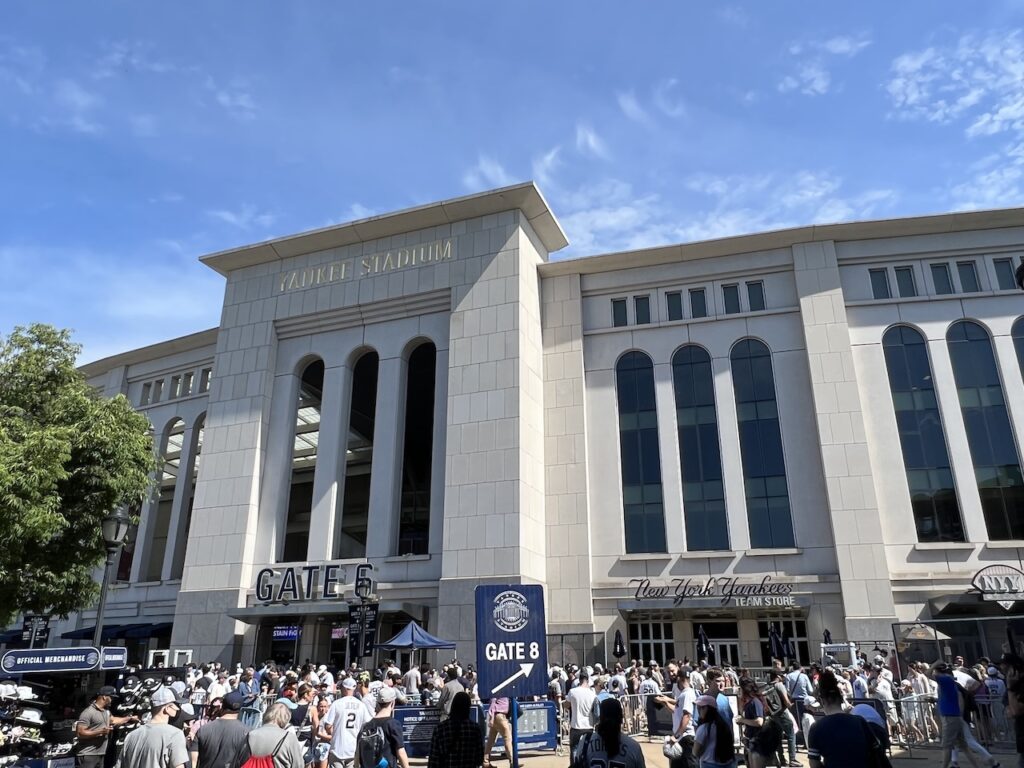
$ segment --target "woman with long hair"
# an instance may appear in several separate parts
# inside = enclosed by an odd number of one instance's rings
[[[741,678],[739,705],[741,714],[736,717],[736,722],[743,726],[743,738],[747,755],[747,765],[751,768],[765,768],[769,760],[773,760],[776,753],[782,742],[782,728],[769,714],[764,697],[760,694],[757,682],[749,678]]]
[[[702,694],[696,701],[698,720],[693,754],[698,758],[700,768],[736,768],[735,748],[732,725],[722,717],[714,697]]]
[[[613,764],[627,768],[646,768],[644,756],[639,744],[631,737],[622,733],[623,711],[620,702],[612,697],[602,702],[598,721],[594,733],[588,734],[581,739],[572,761],[573,764],[591,765],[592,761],[597,761],[604,766]]]

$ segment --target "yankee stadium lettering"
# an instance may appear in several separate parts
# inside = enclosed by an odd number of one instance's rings
[[[792,593],[794,586],[790,583],[774,582],[771,576],[764,576],[760,582],[746,583],[735,577],[713,577],[703,581],[690,578],[675,578],[670,585],[652,585],[650,579],[644,578],[630,580],[630,586],[635,585],[635,599],[640,600],[672,600],[674,606],[680,606],[686,599],[707,598],[719,598],[723,606],[734,600],[737,604],[752,598],[773,598],[788,597]],[[773,599],[769,604],[783,604]],[[749,605],[758,603],[743,603]]]

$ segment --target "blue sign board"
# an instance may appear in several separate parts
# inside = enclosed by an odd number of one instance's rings
[[[556,749],[558,740],[558,724],[555,703],[548,701],[523,702],[519,706],[517,745],[519,750]],[[433,733],[440,720],[441,710],[436,707],[403,707],[395,708],[394,719],[402,730],[406,751],[410,757],[428,758]],[[481,738],[485,737],[486,714],[484,707],[472,707],[470,714],[470,720],[481,729]],[[499,737],[495,749],[500,752],[499,747],[503,747],[503,739]]]
[[[299,639],[300,633],[300,627],[292,625],[280,625],[273,627],[272,640],[276,641],[285,640],[295,641]]]
[[[546,625],[544,607],[543,588],[538,585],[483,585],[475,588],[476,613],[476,651],[479,674],[478,688],[480,698],[539,696],[547,694]]]
[[[128,653],[127,648],[115,646],[116,647],[103,647],[101,650],[100,669],[107,670],[118,669],[122,669],[127,666],[128,658]]]
[[[0,662],[3,672],[10,674],[17,674],[39,672],[81,672],[93,670],[98,666],[100,659],[100,651],[93,647],[79,647],[79,648],[23,649],[7,651]]]

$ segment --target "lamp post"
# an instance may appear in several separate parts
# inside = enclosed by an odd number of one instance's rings
[[[97,649],[101,647],[104,614],[112,567],[129,531],[130,523],[129,515],[123,507],[104,517],[101,524],[102,534],[106,550],[106,560],[104,571],[93,639],[93,645]]]

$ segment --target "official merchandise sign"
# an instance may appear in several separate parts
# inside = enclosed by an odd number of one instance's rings
[[[95,669],[100,661],[100,651],[93,647],[83,647],[79,648],[25,649],[7,651],[0,662],[3,672],[10,674],[17,674],[39,672],[83,672]]]
[[[127,648],[116,646],[112,647],[103,647],[101,650],[100,669],[107,670],[122,669],[126,667],[128,662],[128,653]]]
[[[494,697],[546,695],[547,691],[546,627],[543,591],[540,585],[483,585],[475,588],[476,615],[476,653],[479,675],[478,688],[480,698],[486,700]]]

